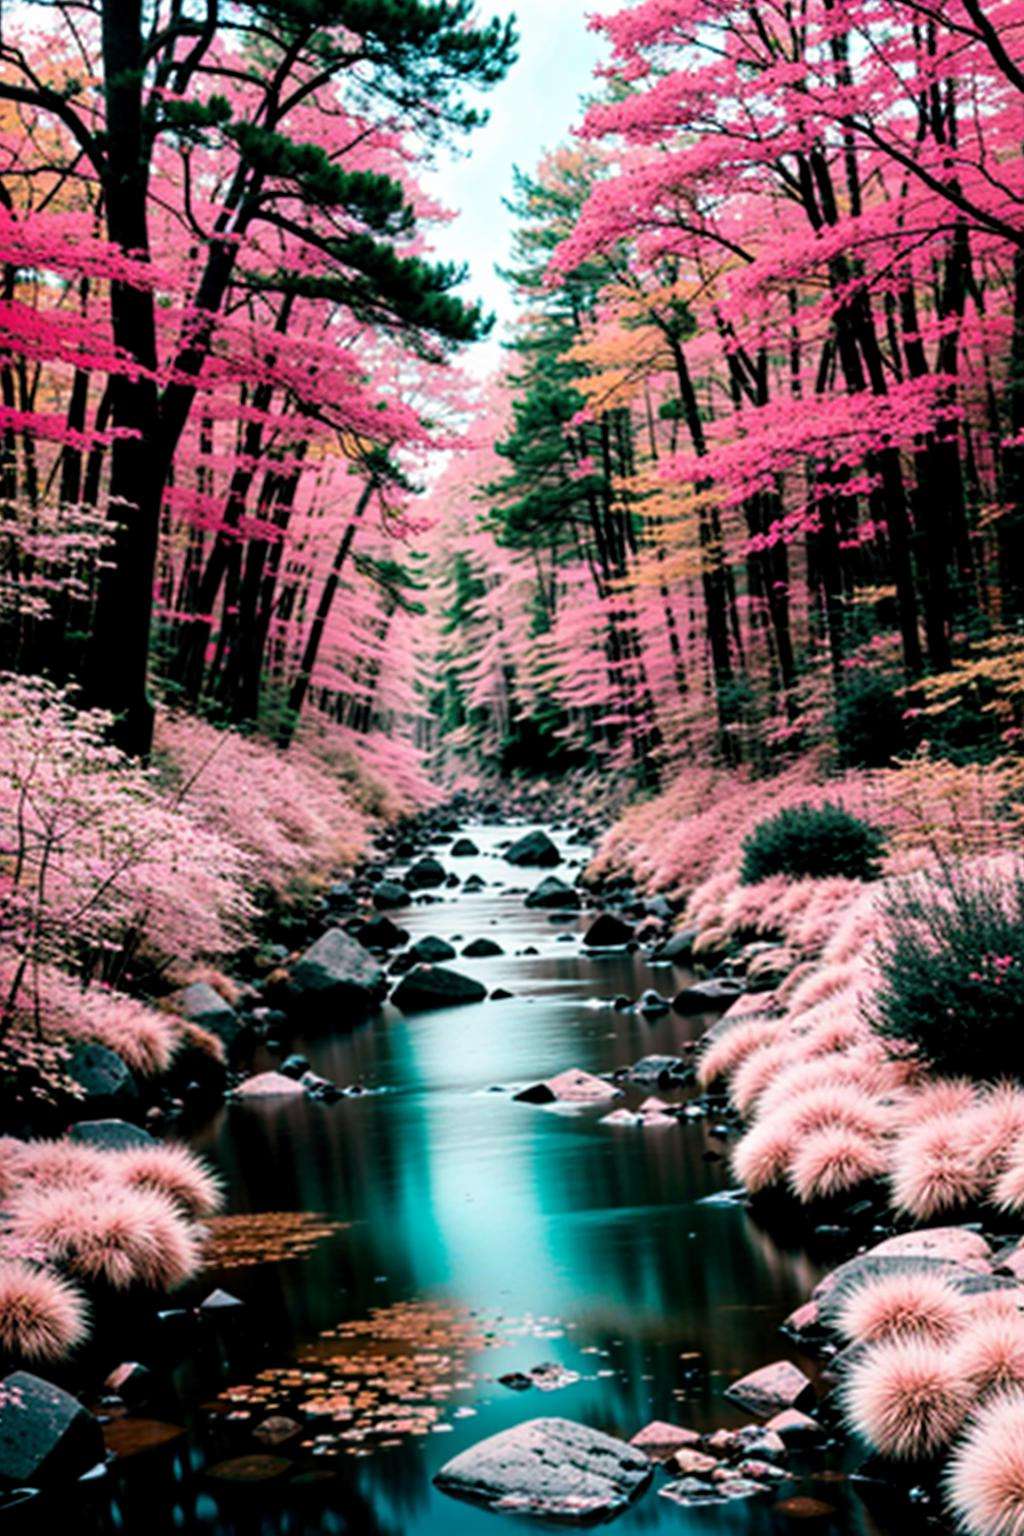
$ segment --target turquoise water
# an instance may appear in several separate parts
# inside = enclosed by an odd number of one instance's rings
[[[476,869],[490,884],[478,894],[444,892],[442,901],[395,914],[414,935],[495,936],[506,955],[456,963],[461,970],[516,993],[513,999],[407,1017],[391,1010],[351,1033],[330,1033],[330,1020],[302,1046],[316,1071],[344,1086],[358,1080],[379,1092],[329,1105],[303,1100],[228,1105],[193,1140],[228,1180],[230,1211],[316,1211],[347,1225],[304,1259],[234,1270],[216,1278],[248,1304],[241,1360],[229,1360],[221,1380],[244,1384],[306,1352],[322,1331],[409,1303],[492,1335],[486,1347],[471,1347],[452,1374],[466,1384],[438,1402],[446,1427],[356,1457],[330,1444],[323,1456],[286,1447],[283,1453],[325,1471],[305,1499],[276,1484],[253,1507],[201,1490],[165,1512],[170,1527],[285,1532],[367,1532],[371,1536],[497,1536],[533,1523],[487,1513],[439,1494],[430,1480],[443,1461],[481,1437],[526,1418],[550,1414],[577,1419],[627,1438],[655,1417],[705,1429],[744,1421],[721,1395],[730,1379],[788,1352],[776,1326],[807,1294],[821,1272],[799,1245],[782,1247],[739,1206],[701,1203],[729,1186],[723,1145],[702,1120],[648,1131],[600,1125],[601,1109],[569,1114],[522,1104],[493,1088],[525,1083],[572,1066],[603,1072],[652,1053],[670,1054],[708,1022],[669,1016],[652,1022],[611,1009],[608,999],[652,986],[670,995],[687,977],[627,954],[594,958],[579,951],[584,917],[558,923],[523,907],[521,890],[539,877],[504,864],[496,850],[509,829],[469,827],[481,857],[444,861],[464,878]],[[792,1528],[767,1502],[687,1512],[652,1491],[615,1522],[624,1533],[703,1528],[728,1533]],[[496,1376],[553,1361],[579,1378],[555,1391],[511,1391]],[[794,1487],[836,1505],[838,1529],[873,1529],[839,1485]],[[252,1448],[224,1431],[209,1456]],[[693,1374],[679,1357],[696,1351],[704,1365]]]

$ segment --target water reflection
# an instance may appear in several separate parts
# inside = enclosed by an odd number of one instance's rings
[[[514,1337],[494,1358],[477,1358],[474,1370],[489,1377],[551,1359],[581,1373],[581,1381],[560,1391],[513,1393],[492,1380],[477,1383],[474,1417],[421,1441],[342,1466],[335,1482],[310,1488],[305,1507],[265,1505],[253,1530],[466,1535],[525,1529],[521,1522],[489,1515],[436,1494],[429,1479],[443,1460],[484,1435],[539,1413],[571,1416],[628,1437],[652,1417],[675,1419],[702,1429],[742,1421],[720,1394],[730,1378],[785,1353],[776,1325],[805,1297],[818,1272],[803,1252],[780,1249],[740,1208],[699,1204],[727,1184],[726,1164],[705,1155],[720,1146],[702,1122],[649,1131],[601,1126],[599,1110],[568,1116],[519,1103],[494,1087],[533,1080],[573,1066],[600,1072],[650,1053],[669,1054],[702,1024],[669,1016],[651,1022],[592,1002],[653,987],[670,994],[686,978],[626,954],[588,958],[579,951],[583,918],[565,926],[524,908],[520,891],[535,881],[501,863],[495,846],[508,831],[473,827],[480,858],[449,861],[462,877],[477,871],[489,884],[479,893],[450,893],[399,915],[414,937],[497,937],[505,955],[453,962],[460,970],[517,994],[510,1000],[404,1018],[393,1010],[351,1035],[318,1035],[301,1045],[316,1071],[343,1085],[359,1080],[384,1092],[330,1106],[295,1100],[228,1105],[196,1139],[229,1181],[231,1210],[311,1210],[349,1225],[302,1261],[229,1272],[223,1282],[247,1301],[265,1359],[285,1364],[289,1349],[339,1322],[397,1302],[424,1297],[463,1309],[559,1319],[559,1338]],[[674,1531],[696,1523],[730,1536],[778,1528],[769,1504],[690,1513],[651,1493],[617,1522],[623,1530]],[[230,1505],[204,1494],[186,1519],[226,1533],[237,1529]],[[678,1356],[700,1351],[707,1370],[687,1375]],[[843,1515],[846,1529],[869,1531],[858,1508]]]

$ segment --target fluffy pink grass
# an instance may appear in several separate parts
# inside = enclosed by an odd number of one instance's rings
[[[1015,1214],[1024,1211],[1024,1138],[1008,1148],[1002,1168],[994,1182],[991,1193],[991,1201],[1001,1210]]]
[[[128,1189],[155,1192],[168,1198],[191,1216],[203,1216],[211,1214],[219,1208],[222,1199],[220,1182],[201,1160],[184,1146],[167,1144],[153,1147],[130,1148],[113,1154],[111,1161],[111,1174]]]
[[[966,1078],[938,1078],[925,1082],[908,1096],[898,1117],[899,1124],[912,1128],[920,1126],[924,1121],[936,1119],[949,1119],[976,1108],[979,1102],[978,1088],[974,1082]]]
[[[759,1122],[736,1143],[732,1151],[731,1166],[734,1175],[750,1193],[757,1194],[783,1182],[796,1145],[793,1129],[788,1121],[779,1122],[773,1117]]]
[[[877,1140],[848,1125],[832,1124],[817,1130],[801,1141],[792,1158],[789,1170],[789,1183],[794,1194],[803,1204],[847,1194],[885,1175],[888,1165],[886,1150]]]
[[[922,1339],[895,1339],[874,1345],[850,1369],[842,1391],[843,1410],[848,1425],[881,1455],[899,1461],[927,1459],[946,1447],[958,1431],[972,1402],[969,1389],[957,1373],[948,1348]]]
[[[83,1298],[71,1284],[33,1265],[16,1260],[0,1261],[0,1349],[4,1354],[31,1362],[59,1360],[85,1339],[87,1331],[87,1308]]]
[[[947,1502],[965,1536],[1024,1536],[1024,1392],[1005,1392],[979,1408],[972,1418],[950,1461],[945,1480]]]
[[[774,1037],[774,1025],[763,1018],[755,1017],[733,1025],[702,1052],[697,1068],[697,1079],[701,1087],[706,1088],[722,1077],[729,1076],[756,1050],[771,1042]]]
[[[10,1225],[13,1239],[44,1251],[51,1260],[85,1281],[101,1281],[118,1290],[136,1285],[169,1290],[190,1277],[199,1268],[199,1246],[196,1233],[167,1198],[147,1190],[122,1190],[109,1183],[86,1190],[51,1189],[46,1191],[23,1185],[12,1203]]]
[[[63,1140],[35,1141],[24,1143],[21,1151],[13,1154],[13,1167],[18,1180],[29,1180],[35,1190],[62,1189],[86,1189],[105,1179],[109,1165],[105,1154],[95,1148]]]
[[[939,1274],[921,1271],[881,1275],[852,1288],[839,1307],[836,1320],[839,1331],[850,1342],[875,1342],[895,1337],[918,1337],[938,1343],[949,1343],[961,1332],[971,1315],[967,1298]]]
[[[835,962],[821,966],[795,990],[789,1000],[790,1011],[794,1014],[799,1014],[839,994],[849,992],[854,996],[864,980],[864,967],[853,960],[844,963]]]
[[[984,1159],[996,1169],[1006,1169],[1024,1142],[1024,1090],[1011,1082],[1001,1082],[984,1091],[972,1121]]]
[[[1019,1312],[1007,1313],[990,1312],[974,1318],[958,1344],[955,1353],[955,1367],[977,1396],[981,1396],[997,1389],[1011,1387],[1024,1389],[1024,1318]]]
[[[905,1131],[895,1144],[892,1156],[891,1197],[894,1207],[920,1221],[927,1221],[942,1212],[960,1209],[981,1199],[985,1188],[985,1172],[969,1118],[953,1114],[929,1119],[915,1129]]]
[[[795,1060],[792,1042],[774,1036],[771,1041],[746,1057],[731,1078],[729,1092],[730,1101],[741,1114],[746,1115],[753,1109],[760,1096],[768,1087],[778,1073]]]
[[[881,1137],[889,1127],[888,1111],[875,1099],[862,1091],[854,1084],[841,1084],[824,1085],[793,1096],[772,1110],[772,1120],[789,1126],[794,1137],[828,1128],[841,1126],[869,1137]],[[766,1117],[768,1111],[761,1110],[758,1123]]]

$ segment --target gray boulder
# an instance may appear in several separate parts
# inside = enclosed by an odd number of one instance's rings
[[[593,948],[604,948],[620,946],[630,942],[634,936],[634,927],[613,914],[605,912],[600,914],[591,924],[583,938],[584,945]]]
[[[553,867],[561,862],[561,857],[555,844],[545,832],[538,830],[526,834],[515,842],[504,854],[506,862],[522,867]]]
[[[415,963],[433,964],[456,957],[456,950],[449,942],[433,935],[428,935],[415,942],[411,947],[409,953]]]
[[[442,885],[445,880],[445,871],[443,865],[435,858],[428,856],[419,859],[410,867],[405,876],[405,884],[412,890],[428,889]]]
[[[482,1505],[495,1512],[582,1523],[608,1519],[624,1510],[650,1483],[653,1464],[641,1450],[601,1432],[561,1418],[533,1419],[494,1435],[460,1453],[439,1470],[433,1481],[444,1492]]]
[[[299,959],[291,969],[287,1000],[293,1009],[303,1011],[324,1006],[341,1006],[363,1013],[368,1012],[382,996],[386,985],[382,968],[360,942],[342,929],[334,928],[324,933]]]
[[[212,986],[204,982],[194,982],[182,990],[175,999],[175,1010],[187,1020],[211,1032],[219,1038],[228,1050],[232,1047],[243,1029],[243,1025],[234,1010]]]
[[[121,1057],[106,1047],[93,1043],[76,1045],[68,1064],[68,1074],[82,1089],[82,1101],[91,1106],[133,1103],[138,1098],[138,1091],[130,1070]]]
[[[580,907],[580,893],[573,887],[568,885],[557,877],[550,876],[542,880],[539,885],[525,897],[525,907],[536,909],[575,909]]]
[[[676,1012],[686,1015],[707,1012],[726,1008],[745,992],[745,983],[738,977],[715,977],[696,983],[680,991],[673,1000],[672,1006]]]
[[[660,961],[665,960],[682,965],[688,963],[692,957],[693,944],[696,937],[696,929],[685,929],[673,934],[655,950],[653,958]]]
[[[121,1119],[110,1118],[82,1121],[72,1126],[67,1136],[75,1143],[93,1146],[101,1150],[122,1150],[128,1148],[151,1147],[159,1144],[156,1138],[144,1129]]]
[[[486,998],[486,989],[483,984],[444,967],[433,965],[418,965],[402,979],[392,996],[392,1002],[404,1012],[419,1011],[479,1002]]]
[[[404,884],[390,880],[381,880],[373,888],[371,895],[374,906],[380,911],[395,909],[408,905],[411,900],[410,892]]]
[[[42,1486],[78,1478],[104,1460],[104,1441],[99,1423],[74,1397],[56,1386],[26,1371],[17,1371],[6,1376],[0,1386],[0,1482],[13,1486]]]
[[[390,950],[402,946],[408,939],[408,932],[395,924],[385,913],[374,919],[368,920],[357,927],[353,936],[365,948],[376,950]]]

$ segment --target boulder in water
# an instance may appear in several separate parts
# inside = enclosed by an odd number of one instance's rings
[[[511,845],[504,855],[506,861],[516,866],[552,868],[561,862],[561,855],[551,838],[540,829],[526,834]]]
[[[411,947],[409,953],[413,958],[414,963],[434,964],[457,957],[456,951],[453,945],[441,938],[433,935],[427,935],[415,942]]]
[[[369,1012],[383,994],[385,984],[382,969],[361,942],[342,929],[332,928],[322,935],[300,958],[292,968],[287,992],[287,1002],[296,1011],[344,1007],[359,1015]]]
[[[174,1000],[175,1009],[183,1018],[215,1034],[229,1050],[234,1046],[244,1027],[236,1012],[212,986],[205,982],[195,982],[184,988]]]
[[[371,897],[374,906],[380,911],[395,909],[408,905],[411,900],[410,890],[403,884],[393,880],[381,880],[372,888]]]
[[[738,977],[714,977],[694,984],[680,991],[673,999],[672,1006],[676,1012],[687,1015],[724,1009],[734,1002],[745,990],[745,983]]]
[[[525,907],[533,909],[563,909],[580,908],[580,893],[573,887],[568,885],[557,877],[550,876],[542,880],[536,888],[528,894],[525,900]]]
[[[405,944],[409,936],[407,931],[399,927],[387,916],[383,914],[375,919],[368,920],[355,929],[354,937],[365,949],[386,951],[400,947]]]
[[[93,1146],[101,1150],[123,1150],[129,1148],[152,1147],[160,1143],[145,1129],[120,1119],[110,1118],[82,1121],[77,1123],[70,1128],[68,1135],[70,1140],[77,1143]]]
[[[579,1069],[569,1069],[551,1078],[524,1089],[514,1095],[515,1099],[524,1102],[541,1104],[556,1102],[584,1104],[601,1103],[621,1096],[621,1091],[604,1079]]]
[[[443,885],[445,880],[445,870],[439,860],[430,856],[426,856],[416,861],[406,873],[404,883],[410,889],[415,890],[428,889]]]
[[[807,1376],[792,1362],[783,1359],[748,1374],[727,1388],[725,1395],[746,1409],[766,1418],[786,1409],[805,1410],[816,1402],[815,1389]]]
[[[585,933],[583,943],[590,948],[603,948],[618,947],[628,943],[634,938],[634,927],[612,913],[603,912],[595,919]]]
[[[68,1392],[28,1372],[18,1370],[6,1376],[0,1384],[0,1481],[7,1485],[40,1487],[81,1477],[104,1459],[104,1442],[99,1422]]]
[[[499,956],[504,953],[502,946],[492,939],[486,937],[482,937],[472,941],[463,948],[462,953],[465,958],[479,958]]]
[[[604,1433],[562,1418],[534,1419],[500,1432],[464,1451],[443,1466],[433,1480],[442,1491],[483,1505],[495,1512],[579,1523],[606,1520],[621,1512],[647,1487],[652,1475],[652,1463],[642,1451]]]
[[[486,996],[486,988],[479,982],[444,967],[433,965],[418,965],[401,980],[391,999],[397,1007],[406,1012],[434,1009],[482,1001]]]
[[[476,844],[470,839],[466,837],[459,837],[452,845],[449,851],[452,857],[471,857],[479,855],[479,850]]]

